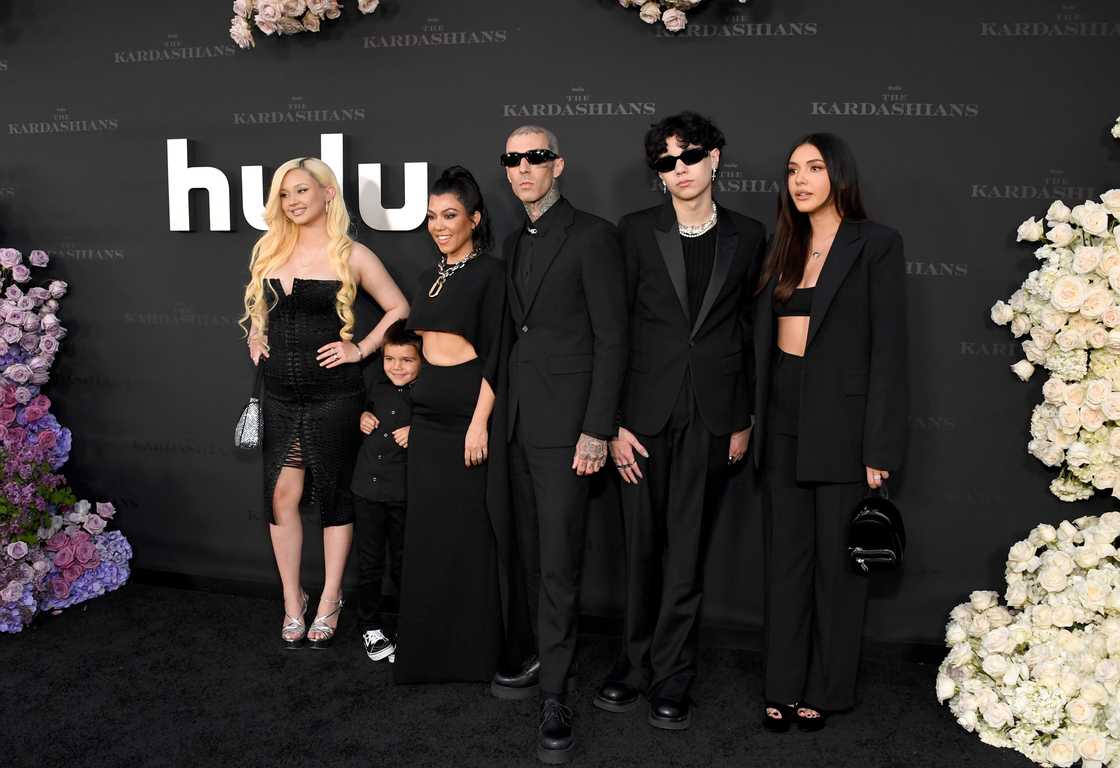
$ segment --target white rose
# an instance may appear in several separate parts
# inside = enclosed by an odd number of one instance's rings
[[[1003,676],[1001,681],[1004,686],[1009,687],[1013,686],[1019,681],[1021,673],[1025,677],[1026,672],[1025,668],[1021,669],[1019,665],[1011,665]]]
[[[1036,554],[1036,547],[1027,540],[1021,540],[1012,545],[1008,553],[1008,567],[1013,570],[1020,571],[1024,570],[1025,564],[1031,560]]]
[[[1084,761],[1095,761],[1099,763],[1103,763],[1111,759],[1113,749],[1106,738],[1098,733],[1090,733],[1081,738],[1077,744],[1079,753]],[[1088,768],[1087,764],[1083,763],[1083,768]]]
[[[1054,445],[1062,449],[1063,451],[1068,449],[1076,440],[1076,429],[1072,435],[1058,429],[1058,431],[1051,439]]]
[[[1030,331],[1031,340],[1035,343],[1036,348],[1040,350],[1046,350],[1053,342],[1054,338],[1054,334],[1041,326],[1033,326]]]
[[[1072,722],[1083,725],[1089,723],[1095,718],[1096,712],[1096,708],[1090,703],[1080,698],[1075,698],[1066,703],[1066,712]]]
[[[1055,340],[1058,347],[1064,351],[1068,351],[1085,348],[1085,336],[1081,331],[1071,326],[1067,326],[1056,334]]]
[[[1075,744],[1072,740],[1063,737],[1059,737],[1051,742],[1046,750],[1046,760],[1061,768],[1067,768],[1080,759],[1080,754]]]
[[[1080,694],[1080,698],[1088,704],[1097,705],[1103,704],[1108,700],[1109,696],[1105,688],[1100,683],[1090,680],[1082,682]]]
[[[1051,616],[1052,624],[1057,627],[1067,628],[1073,625],[1075,620],[1074,612],[1071,606],[1067,605],[1058,605],[1053,608]]]
[[[1023,381],[1027,381],[1032,376],[1035,369],[1033,365],[1028,361],[1024,359],[1010,366],[1011,370]]]
[[[963,625],[969,623],[975,614],[975,612],[969,603],[963,603],[954,607],[950,613],[950,619]]]
[[[1047,591],[1053,593],[1063,591],[1067,585],[1067,576],[1060,570],[1052,566],[1043,567],[1039,572],[1038,577],[1039,584]]]
[[[1044,234],[1044,230],[1043,223],[1035,220],[1033,216],[1020,224],[1017,230],[1017,242],[1026,241],[1033,242],[1041,240]]]
[[[1070,210],[1062,201],[1056,201],[1050,205],[1046,215],[1046,221],[1060,223],[1069,221]]]
[[[1095,287],[1089,290],[1084,301],[1081,306],[1080,311],[1081,315],[1090,319],[1095,319],[1100,318],[1107,309],[1113,305],[1113,296],[1109,289],[1102,287]]]
[[[1059,378],[1052,376],[1043,384],[1042,392],[1047,402],[1057,405],[1064,404],[1065,398],[1066,384]]]
[[[1050,300],[1053,306],[1059,310],[1070,313],[1078,311],[1083,303],[1088,293],[1088,286],[1083,278],[1073,275],[1063,275],[1055,281]]]
[[[1106,379],[1091,379],[1085,383],[1085,400],[1086,404],[1097,406],[1102,405],[1106,397],[1112,390],[1111,382]]]
[[[1032,529],[1031,535],[1032,541],[1036,536],[1040,543],[1049,544],[1053,543],[1057,541],[1057,532],[1054,526],[1049,524],[1041,524]]]
[[[967,642],[953,645],[946,657],[946,663],[951,667],[958,668],[969,662],[973,656],[972,650]]]
[[[1099,490],[1110,490],[1115,487],[1120,476],[1116,468],[1109,465],[1099,467],[1095,470],[1092,483],[1095,488]],[[1094,567],[1099,561],[1099,557],[1095,551],[1092,552],[1093,558],[1091,565],[1082,565],[1081,567],[1087,568]],[[1087,552],[1082,559],[1088,563],[1090,559]],[[1077,561],[1081,566],[1082,560]]]
[[[1080,408],[1079,415],[1084,429],[1090,432],[1095,432],[1103,426],[1104,420],[1104,415],[1101,409],[1087,405]]]
[[[1103,257],[1103,252],[1101,248],[1096,246],[1083,246],[1075,248],[1072,263],[1073,271],[1079,274],[1087,274],[1096,270]]]
[[[1101,316],[1101,321],[1107,328],[1114,329],[1120,325],[1120,308],[1114,305],[1104,311]]]
[[[1020,582],[1008,586],[1005,597],[1006,601],[1010,606],[1019,607],[1023,605],[1027,599],[1027,588],[1026,584]]]
[[[945,641],[947,646],[953,646],[967,641],[968,637],[966,629],[960,624],[956,622],[950,622],[946,628]]]
[[[1064,247],[1072,242],[1075,236],[1073,229],[1066,223],[1058,223],[1052,227],[1045,237],[1059,247]]]
[[[1095,349],[1101,349],[1112,344],[1113,342],[1112,332],[1108,331],[1102,326],[1099,325],[1089,329],[1086,335],[1086,341],[1089,347]]]
[[[1011,631],[1005,626],[1000,626],[986,634],[981,643],[984,650],[990,654],[994,654],[997,656],[1010,652],[1014,647],[1011,643]],[[994,676],[996,673],[991,672],[985,666],[985,670]],[[997,674],[1001,674],[1006,669],[1005,667]],[[989,656],[988,658],[994,658],[994,656]]]
[[[1108,232],[1108,209],[1101,205],[1087,200],[1084,204],[1074,207],[1071,212],[1071,220],[1081,225],[1083,229],[1093,235],[1102,236]]]
[[[1091,448],[1084,442],[1077,440],[1067,450],[1067,463],[1073,467],[1079,467],[1088,464],[1091,459]],[[1068,575],[1068,571],[1065,571],[1065,575]]]
[[[1000,729],[1013,722],[1014,718],[1011,709],[1006,703],[997,701],[997,702],[984,705],[980,708],[980,713],[986,723],[991,727],[995,729]]]
[[[1080,409],[1076,406],[1067,404],[1060,407],[1058,411],[1057,419],[1061,430],[1069,434],[1075,434],[1079,431],[1081,426],[1080,415]]]
[[[1001,300],[996,302],[992,307],[990,315],[993,322],[998,325],[1005,325],[1013,320],[1015,313],[1011,306]]]
[[[957,688],[954,680],[946,674],[938,674],[935,685],[937,698],[939,703],[943,703],[952,697],[955,693]]]
[[[1032,326],[1032,322],[1029,316],[1025,314],[1017,314],[1012,320],[1010,326],[1011,332],[1015,338],[1019,338],[1029,333]]]
[[[1057,309],[1051,305],[1046,305],[1041,311],[1039,317],[1042,326],[1047,330],[1057,334],[1064,326],[1068,317],[1067,313]]]
[[[967,628],[970,636],[979,638],[984,636],[991,628],[990,623],[984,614],[979,614],[974,616]]]
[[[654,23],[660,19],[661,15],[661,9],[657,2],[650,0],[642,5],[639,10],[640,19],[649,24]]]
[[[1111,421],[1115,421],[1120,420],[1120,392],[1109,392],[1101,406],[1102,411],[1107,419]],[[1111,440],[1111,432],[1110,434],[1110,442]],[[1111,451],[1111,443],[1109,448]]]
[[[1052,614],[1052,610],[1050,606],[1045,604],[1041,604],[1033,607],[1030,618],[1033,625],[1038,628],[1044,628],[1052,626],[1051,618]]]
[[[1096,663],[1093,671],[1094,679],[1107,687],[1109,683],[1113,683],[1120,679],[1120,663],[1110,659],[1104,659]]]
[[[977,590],[970,593],[969,597],[971,608],[976,611],[985,611],[998,604],[998,592],[987,590]]]
[[[1115,269],[1120,266],[1120,251],[1110,246],[1106,246],[1103,250],[1103,254],[1101,262],[1097,269],[1098,274],[1106,277]]]

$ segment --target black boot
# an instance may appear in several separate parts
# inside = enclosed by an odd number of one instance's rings
[[[571,760],[575,743],[572,725],[573,713],[561,700],[552,696],[546,696],[542,702],[537,755],[541,762],[552,765],[565,764]]]
[[[496,698],[508,700],[523,700],[536,696],[539,690],[540,660],[534,655],[527,659],[517,671],[507,674],[500,671],[495,673],[490,684],[490,691]]]

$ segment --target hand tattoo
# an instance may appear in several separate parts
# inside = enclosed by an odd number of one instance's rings
[[[598,463],[605,462],[608,448],[606,441],[585,434],[581,434],[577,446],[576,452],[579,459]]]

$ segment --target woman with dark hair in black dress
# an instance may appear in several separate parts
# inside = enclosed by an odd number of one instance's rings
[[[825,713],[853,707],[868,582],[853,571],[846,549],[846,533],[852,510],[870,488],[878,488],[901,465],[907,432],[907,375],[903,244],[897,231],[867,220],[863,207],[854,157],[840,137],[824,133],[805,136],[794,144],[787,155],[787,189],[781,194],[775,236],[761,276],[754,323],[756,371],[754,461],[763,471],[766,579],[765,648],[765,727],[785,731],[794,720],[807,731],[823,728]]]
[[[432,187],[427,215],[429,231],[441,255],[437,266],[421,273],[408,326],[423,338],[423,368],[412,390],[413,413],[409,443],[408,480],[408,524],[406,528],[395,680],[399,683],[458,681],[489,681],[496,669],[502,649],[503,625],[498,575],[499,549],[487,502],[487,466],[501,346],[500,335],[505,309],[504,264],[486,253],[492,245],[488,215],[476,181],[467,169],[455,165],[445,171]]]

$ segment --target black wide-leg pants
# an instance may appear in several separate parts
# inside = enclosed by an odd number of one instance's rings
[[[687,375],[666,426],[655,435],[635,434],[650,455],[647,459],[634,452],[642,477],[637,485],[623,484],[622,499],[627,555],[627,599],[623,655],[609,677],[648,692],[648,696],[681,700],[687,695],[696,674],[697,647],[708,517],[726,479],[730,435],[714,436],[701,419],[690,379]]]
[[[868,580],[853,571],[846,549],[848,524],[852,510],[867,493],[866,483],[806,483],[797,481],[797,414],[799,406],[802,359],[777,351],[772,375],[763,460],[764,472],[764,535],[766,581],[764,649],[765,653],[765,698],[781,703],[804,702],[825,710],[844,710],[854,706]]]
[[[563,698],[576,649],[580,588],[590,477],[579,477],[572,468],[575,445],[560,447],[534,447],[526,442],[519,422],[510,451],[510,471],[519,547],[525,571],[526,592],[531,626],[535,631],[541,668],[540,683],[542,694]]]

